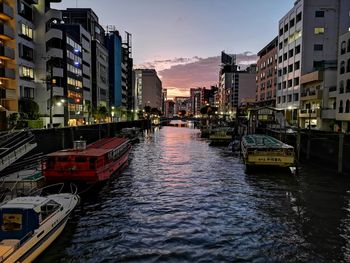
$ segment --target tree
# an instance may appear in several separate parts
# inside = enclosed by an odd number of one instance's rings
[[[24,113],[22,116],[23,119],[35,120],[39,119],[39,107],[37,103],[35,101],[31,100],[20,100],[19,102],[20,106],[19,104],[22,113]]]
[[[156,108],[151,108],[150,113],[156,115],[160,115],[160,111]]]

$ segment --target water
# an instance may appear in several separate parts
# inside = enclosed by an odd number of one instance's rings
[[[113,179],[97,193],[84,200],[62,234],[48,250],[39,258],[37,262],[301,262],[343,262],[350,261],[350,249],[349,180],[345,177],[338,177],[325,169],[301,167],[300,176],[293,176],[285,171],[254,174],[245,174],[244,166],[239,158],[224,148],[209,147],[207,141],[200,139],[198,130],[173,127],[166,127],[148,134],[133,148],[130,165],[121,175]]]

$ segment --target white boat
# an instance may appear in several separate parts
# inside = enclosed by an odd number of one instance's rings
[[[8,263],[19,262],[31,262],[51,244],[63,230],[71,213],[80,200],[78,194],[64,193],[59,193],[46,196],[35,196],[19,197],[6,202],[0,205],[0,262]]]

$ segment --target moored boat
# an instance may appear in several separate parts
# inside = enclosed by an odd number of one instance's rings
[[[47,197],[39,196],[18,197],[0,205],[0,240],[0,262],[8,263],[19,262],[31,262],[51,244],[63,230],[71,213],[79,201],[79,195],[67,193],[62,193],[45,196]]]
[[[243,156],[244,161],[247,166],[268,166],[289,167],[294,166],[295,162],[294,147],[284,143],[270,136],[258,134],[254,134],[250,135],[246,135],[242,137],[241,145],[241,149]]]
[[[131,147],[129,139],[116,137],[112,138],[105,138],[87,146],[84,141],[76,141],[73,149],[62,150],[47,155],[47,159],[43,163],[43,174],[48,182],[58,182],[71,181],[87,183],[95,183],[107,180],[115,172],[124,166],[128,162],[128,158]]]

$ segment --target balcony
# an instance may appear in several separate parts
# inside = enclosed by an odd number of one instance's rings
[[[48,30],[45,35],[46,41],[50,41],[48,40],[55,38],[59,39],[63,39],[63,34],[61,30],[53,28],[52,28]]]
[[[301,76],[300,83],[301,85],[304,84],[320,81],[324,80],[323,79],[323,72],[321,71],[315,71]]]
[[[6,46],[0,46],[0,59],[5,59],[3,60],[11,59],[15,59],[15,51],[12,49]]]
[[[13,29],[7,25],[5,24],[0,24],[0,38],[6,40],[10,40],[15,38],[15,34]]]
[[[14,69],[4,68],[0,68],[0,78],[5,79],[15,79],[15,71]]]
[[[16,90],[6,89],[6,98],[4,99],[11,100],[15,100],[17,99],[17,95]]]
[[[303,91],[300,95],[300,100],[304,101],[309,100],[321,100],[323,95],[323,94],[322,90],[318,90],[320,89],[316,90],[308,90],[304,92]]]
[[[300,109],[298,113],[299,113],[299,118],[315,118],[320,117],[320,109]]]
[[[334,109],[322,109],[321,112],[321,118],[324,119],[335,119],[336,115],[336,110]]]
[[[0,19],[4,20],[5,21],[12,19],[13,19],[14,15],[14,11],[12,7],[11,7],[5,3],[4,2],[0,4]]]
[[[47,53],[46,55],[47,57],[58,58],[63,58],[63,50],[58,48],[50,48]]]

